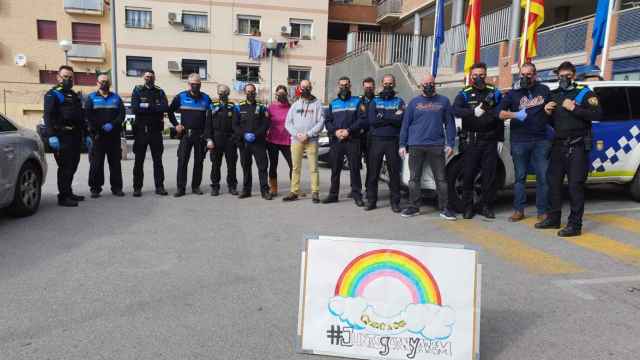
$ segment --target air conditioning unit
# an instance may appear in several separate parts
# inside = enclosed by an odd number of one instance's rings
[[[287,35],[291,33],[291,27],[290,25],[286,25],[281,27],[281,32],[283,35]]]
[[[168,15],[168,20],[169,24],[179,24],[181,23],[181,19],[180,14],[179,14],[175,12],[169,12]]]
[[[180,72],[182,71],[180,63],[177,61],[168,61],[168,68],[169,72]]]

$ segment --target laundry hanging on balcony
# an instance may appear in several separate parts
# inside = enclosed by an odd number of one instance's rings
[[[249,40],[248,48],[249,52],[249,58],[253,60],[258,60],[264,57],[268,56],[268,50],[265,42],[253,38]],[[285,49],[291,49],[299,47],[299,40],[295,39],[291,39],[285,42],[278,42],[275,49],[273,51],[273,57],[285,57]]]

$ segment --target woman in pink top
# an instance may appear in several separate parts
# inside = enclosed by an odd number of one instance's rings
[[[279,153],[282,153],[289,167],[289,178],[291,178],[292,161],[291,156],[291,136],[285,128],[285,121],[290,105],[288,99],[286,86],[280,85],[276,86],[276,94],[277,100],[269,105],[268,110],[270,117],[271,124],[266,136],[267,144],[267,149],[269,161],[269,183],[272,196],[277,196],[278,191],[277,172]]]

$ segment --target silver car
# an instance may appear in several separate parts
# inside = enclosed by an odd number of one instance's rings
[[[41,188],[46,178],[47,168],[43,144],[36,132],[20,127],[0,113],[0,208],[8,208],[9,213],[15,216],[28,216],[34,214],[38,209],[41,197]]]

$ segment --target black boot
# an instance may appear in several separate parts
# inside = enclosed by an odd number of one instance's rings
[[[324,204],[337,203],[338,201],[338,200],[337,196],[335,196],[329,195],[329,196],[322,200],[323,205]]]
[[[219,196],[220,194],[220,192],[219,188],[211,188],[211,196]]]
[[[184,189],[178,189],[176,193],[175,192],[174,197],[178,198],[181,197],[185,196],[186,193]]]
[[[365,211],[369,211],[373,210],[377,208],[377,204],[374,202],[367,202],[366,206],[364,208]]]
[[[158,195],[164,196],[168,195],[168,193],[165,189],[164,186],[161,186],[156,188],[155,193]],[[135,197],[135,192],[134,195]]]
[[[141,197],[142,195],[141,189],[134,189],[133,193],[133,197]],[[158,193],[158,190],[156,190],[156,193]]]
[[[70,197],[65,197],[67,198],[58,199],[58,205],[64,207],[76,207],[78,206],[78,202],[74,200]]]
[[[79,202],[86,200],[84,196],[80,196],[75,194],[71,194],[69,198],[74,201]]]
[[[262,193],[262,198],[266,200],[272,200],[273,198],[273,197],[272,193],[271,193],[267,191],[266,191]]]
[[[544,220],[535,224],[534,227],[537,229],[559,229],[561,225],[561,223],[559,219],[555,219],[549,216],[547,216]]]
[[[569,224],[558,232],[557,235],[561,237],[572,237],[581,235],[581,227]]]
[[[467,207],[464,212],[463,217],[465,219],[472,219],[475,215],[475,214],[472,207]]]
[[[400,213],[402,210],[399,203],[392,203],[391,206],[391,210],[395,213]]]
[[[121,190],[116,190],[112,191],[112,194],[117,197],[124,197],[125,195],[123,191]]]
[[[229,188],[229,193],[232,195],[237,196],[238,194],[238,192],[236,188]]]
[[[495,214],[493,210],[489,207],[488,206],[484,206],[480,212],[481,215],[488,219],[495,219]]]
[[[239,195],[238,196],[239,199],[243,199],[251,197],[251,193],[250,192],[246,192],[244,191]]]
[[[199,195],[203,195],[203,194],[202,190],[198,187],[194,188],[192,188],[192,193],[195,194]]]
[[[91,193],[90,197],[94,199],[100,198],[101,196],[100,191],[94,190],[92,190]]]

